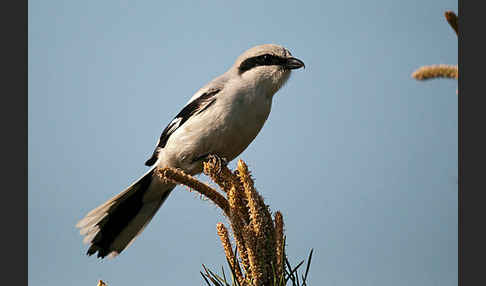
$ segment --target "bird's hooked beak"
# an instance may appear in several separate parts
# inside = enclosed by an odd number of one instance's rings
[[[292,57],[290,57],[290,59],[289,57],[284,65],[285,68],[290,70],[294,69],[298,69],[302,67],[306,68],[304,62],[299,59]]]

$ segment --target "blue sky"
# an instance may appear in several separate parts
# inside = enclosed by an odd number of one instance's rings
[[[226,220],[215,207],[182,187],[177,187],[141,236],[117,258],[103,261],[84,255],[87,248],[74,225],[87,212],[121,191],[146,171],[144,163],[151,153],[162,130],[200,87],[229,68],[240,53],[254,45],[272,43],[283,45],[306,63],[306,69],[294,72],[290,80],[274,97],[272,112],[258,137],[239,157],[247,162],[256,180],[256,186],[272,209],[282,211],[286,225],[289,258],[294,264],[305,258],[313,247],[314,253],[308,285],[458,285],[457,245],[458,132],[456,80],[415,81],[409,75],[422,64],[457,64],[457,38],[442,14],[447,10],[457,11],[457,1],[357,1],[213,1],[209,2],[117,1],[31,1],[29,5],[29,107],[28,285],[96,285],[99,278],[111,285],[201,285],[201,263],[218,270],[226,261],[216,233],[216,223]]]

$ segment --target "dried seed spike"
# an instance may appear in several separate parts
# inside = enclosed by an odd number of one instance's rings
[[[248,168],[246,164],[243,160],[239,159],[237,163],[237,168],[239,172],[242,172],[242,170],[247,173],[248,173]]]
[[[445,78],[458,79],[458,68],[457,66],[441,64],[441,65],[424,66],[416,70],[412,75],[412,77],[418,80],[425,80],[439,78]]]
[[[263,199],[259,195],[254,188],[254,184],[247,166],[242,160],[238,160],[238,175],[242,184],[244,188],[244,194],[247,202],[247,206],[249,213],[250,219],[250,223],[255,234],[258,237],[263,235],[263,227],[264,221],[262,213],[262,209],[266,208],[262,203]]]
[[[276,269],[277,279],[282,275],[284,264],[283,266],[284,258],[284,233],[284,226],[283,217],[280,211],[275,212],[275,233],[276,247],[275,245],[276,251]]]
[[[240,216],[238,210],[242,207],[238,202],[238,197],[237,188],[233,185],[228,194],[228,200],[230,208],[230,214],[229,218],[236,244],[241,258],[241,262],[243,266],[247,278],[251,277],[251,272],[250,267],[247,250],[247,245],[244,238],[245,225],[242,218]]]
[[[238,217],[243,221],[241,222],[245,225],[249,224],[249,219],[250,215],[248,207],[248,204],[244,188],[238,177],[235,176],[235,180],[233,182],[231,190],[232,190],[231,197],[228,191],[228,201],[230,201],[230,204],[233,204],[233,211],[238,214]]]
[[[254,183],[247,166],[242,160],[238,160],[238,168],[240,180],[244,187],[246,198],[248,202],[248,207],[250,215],[250,225],[256,240],[256,246],[255,244],[259,271],[262,274],[258,277],[263,277],[270,280],[273,272],[271,264],[276,262],[275,257],[275,237],[273,221],[267,206],[266,206],[262,197],[257,192],[254,187]],[[266,285],[270,281],[262,281]]]
[[[237,191],[235,205],[238,206],[237,209],[240,216],[244,221],[247,225],[249,217],[248,213],[246,209],[246,199],[244,195],[243,187],[237,175],[232,172],[226,165],[222,165],[219,157],[213,155],[209,155],[207,161],[203,163],[204,169],[204,173],[212,179],[222,190],[228,194],[233,185]]]
[[[249,225],[244,227],[243,234],[245,241],[248,257],[248,259],[250,266],[252,285],[257,286],[265,285],[263,281],[265,277],[263,271],[264,268],[259,259],[259,252],[257,248],[257,241],[256,243],[257,238],[255,236],[251,226]]]
[[[228,201],[218,192],[206,184],[201,182],[197,180],[193,177],[187,174],[180,170],[172,168],[164,168],[158,170],[158,173],[163,179],[168,180],[174,183],[186,185],[190,188],[195,190],[208,198],[221,208],[224,212],[227,217],[229,217],[230,213]]]
[[[266,224],[271,227],[273,233],[273,223],[271,215],[267,205],[265,204],[263,199],[259,193],[255,190],[254,186],[254,182],[252,178],[251,174],[245,162],[239,159],[238,164],[237,176],[240,178],[241,183],[244,188],[247,200],[248,200],[248,196],[247,192],[253,196],[258,207],[261,210]]]
[[[227,258],[231,265],[231,266],[235,273],[237,277],[239,283],[242,284],[244,283],[244,279],[241,270],[240,266],[233,252],[231,243],[229,238],[227,229],[225,227],[222,223],[218,223],[217,226],[217,232],[222,244]]]
[[[259,200],[258,195],[255,190],[253,184],[250,174],[246,165],[242,160],[239,160],[238,165],[239,176],[244,188],[246,199],[248,202],[248,207],[250,215],[250,224],[254,233],[258,237],[263,236],[263,218],[261,212],[261,205],[259,204]]]

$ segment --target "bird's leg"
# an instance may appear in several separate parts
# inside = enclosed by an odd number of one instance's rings
[[[218,174],[219,173],[222,171],[223,167],[226,167],[228,163],[227,159],[223,157],[221,157],[215,154],[208,154],[205,159],[204,161],[208,162],[211,161],[215,162],[215,166],[217,170]]]

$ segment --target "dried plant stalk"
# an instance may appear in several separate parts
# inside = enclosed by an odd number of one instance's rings
[[[445,17],[448,22],[453,29],[456,33],[457,37],[458,35],[458,18],[456,14],[452,11],[446,11],[445,13]]]
[[[255,258],[257,262],[256,266],[259,277],[270,278],[272,277],[272,265],[276,265],[274,230],[273,221],[270,213],[261,196],[255,191],[254,184],[247,166],[242,160],[238,160],[238,175],[244,187],[250,215],[250,225],[254,235],[256,242],[254,253],[257,254]],[[265,286],[269,281],[263,280]]]
[[[233,174],[233,179],[235,189],[233,191],[232,196],[228,196],[229,201],[230,199],[230,204],[234,204],[234,209],[238,216],[241,220],[244,225],[248,225],[250,222],[250,212],[248,208],[248,201],[245,192],[244,187],[241,182],[237,175]]]
[[[204,173],[210,177],[214,182],[218,184],[223,191],[227,193],[227,199],[229,204],[230,212],[229,221],[230,219],[231,226],[237,247],[240,251],[239,252],[241,258],[241,262],[247,278],[251,278],[251,273],[250,266],[246,250],[246,246],[244,236],[242,231],[244,227],[248,222],[248,212],[246,208],[246,200],[243,193],[243,188],[237,176],[229,170],[227,166],[221,164],[221,159],[215,156],[210,155],[208,161],[203,163],[204,165]]]
[[[174,183],[183,184],[197,191],[207,197],[217,205],[223,210],[226,216],[230,217],[229,209],[229,205],[227,200],[220,194],[215,190],[209,186],[197,180],[191,176],[186,174],[182,171],[177,169],[169,168],[166,168],[159,170],[159,174],[164,178]]]
[[[441,64],[442,65],[435,65],[425,66],[421,67],[412,73],[412,77],[416,79],[421,81],[431,79],[439,78],[443,78],[458,79],[458,66]],[[456,33],[458,37],[458,18],[456,14],[452,11],[445,11],[445,17],[447,21]]]
[[[264,227],[265,234],[269,234],[273,236],[274,229],[273,222],[270,212],[267,205],[265,204],[263,199],[257,191],[255,190],[253,180],[246,164],[242,160],[238,160],[238,175],[243,186],[248,204],[249,213],[251,212],[250,201],[250,197],[252,198],[253,204],[255,208],[254,211],[258,212],[261,217],[262,222]]]
[[[245,251],[246,251],[250,268],[251,279],[252,285],[256,286],[265,285],[262,281],[265,279],[261,263],[263,262],[259,260],[259,252],[257,248],[257,240],[252,229],[250,225],[246,225],[243,229],[242,233],[244,238],[246,247]]]
[[[281,277],[279,276],[282,275],[284,265],[283,265],[285,257],[284,256],[284,226],[283,217],[282,215],[278,210],[275,214],[275,224],[276,256],[276,273],[277,277]]]
[[[245,224],[247,224],[249,220],[249,215],[246,208],[247,203],[245,198],[243,194],[243,188],[237,175],[232,172],[227,166],[221,164],[221,160],[215,156],[210,156],[208,161],[203,163],[204,165],[204,173],[212,179],[224,192],[228,194],[228,202],[230,199],[234,199],[234,203],[235,211],[237,211],[241,219],[243,219]],[[235,195],[230,198],[229,193],[232,187],[235,187]]]
[[[240,206],[242,193],[241,195],[238,191],[239,190],[238,186],[232,186],[228,193],[228,199],[230,207],[230,212],[231,214],[230,221],[237,247],[239,250],[241,261],[247,277],[251,278],[252,274],[250,266],[249,258],[248,258],[246,241],[244,237],[244,228],[246,224],[241,216],[240,212],[242,207],[246,207],[241,205]]]
[[[437,65],[425,66],[418,69],[412,74],[412,77],[418,80],[425,80],[437,78],[445,78],[458,79],[458,67],[453,65],[447,65],[443,64],[441,65]]]
[[[238,253],[233,252],[227,228],[221,223],[217,223],[217,232],[222,244],[227,259],[238,283],[243,286],[257,286],[270,285],[274,281],[281,281],[284,277],[284,230],[283,218],[281,212],[276,212],[274,221],[268,207],[260,194],[256,191],[253,180],[247,166],[243,161],[239,160],[237,172],[233,173],[217,156],[209,156],[208,161],[204,163],[204,173],[210,177],[226,194],[226,198],[214,189],[180,170],[169,168],[158,170],[158,174],[170,182],[185,185],[207,197],[220,207],[229,219]],[[213,277],[206,276],[215,282]]]
[[[244,283],[244,278],[242,274],[241,269],[233,252],[227,230],[222,223],[218,223],[217,226],[217,232],[223,246],[224,251],[227,258],[231,265],[232,269],[234,269],[236,277],[237,278],[239,283],[242,284]]]

